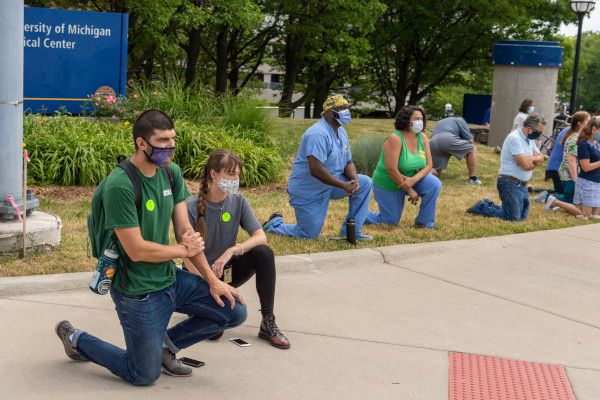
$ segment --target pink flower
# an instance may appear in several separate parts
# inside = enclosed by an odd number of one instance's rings
[[[115,118],[117,117],[114,115],[112,115],[113,120]]]
[[[138,110],[136,110],[136,114],[140,114],[140,111]]]
[[[134,98],[138,98],[138,95],[136,94],[133,95]]]
[[[152,93],[155,95],[159,94],[155,91],[155,92]]]
[[[122,113],[126,111],[123,109],[120,110],[121,114]]]

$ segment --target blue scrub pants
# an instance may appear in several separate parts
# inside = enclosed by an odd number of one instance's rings
[[[474,213],[483,215],[489,217],[495,217],[504,219],[510,221],[518,221],[527,219],[530,206],[529,194],[526,186],[509,179],[500,176],[497,181],[497,187],[502,204],[502,206],[495,205],[492,201],[486,199],[473,210]]]
[[[333,186],[326,194],[318,198],[308,199],[290,194],[290,204],[295,210],[297,224],[285,224],[281,217],[274,219],[269,226],[266,231],[278,234],[302,238],[315,238],[319,236],[327,213],[330,200],[338,200],[349,196],[344,190]],[[361,228],[364,223],[368,209],[372,184],[371,178],[367,176],[359,174],[358,177],[360,188],[358,193],[349,197],[349,211],[343,223],[340,234],[343,237],[346,233],[346,219],[351,218],[355,218],[355,227],[357,236],[362,234]]]
[[[404,208],[406,191],[395,192],[391,192],[373,185],[374,196],[379,206],[379,212],[368,212],[366,217],[365,224],[373,224],[382,223],[391,225],[395,225],[399,223]],[[441,189],[441,181],[436,177],[431,174],[428,174],[413,185],[413,189],[418,193],[421,198],[421,203],[419,212],[415,222],[433,228],[435,220],[437,198]]]

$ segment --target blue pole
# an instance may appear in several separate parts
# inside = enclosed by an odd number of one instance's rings
[[[23,203],[22,189],[23,171],[23,77],[24,51],[23,43],[24,25],[24,0],[1,0],[0,6],[0,145],[0,221],[4,219],[13,219],[16,212],[6,199],[7,196],[12,196],[16,204],[21,207]]]

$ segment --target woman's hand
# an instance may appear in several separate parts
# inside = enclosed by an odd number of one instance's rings
[[[419,200],[419,196],[417,192],[413,189],[411,187],[408,191],[407,189],[407,193],[411,202],[415,202]]]
[[[222,277],[224,268],[230,260],[233,254],[231,250],[232,249],[228,249],[214,262],[211,268],[216,277],[220,279]]]
[[[414,179],[411,177],[405,177],[404,182],[403,182],[398,186],[408,192],[409,189],[412,189],[412,187],[415,183]]]

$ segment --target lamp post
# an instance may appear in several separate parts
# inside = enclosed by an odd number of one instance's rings
[[[569,2],[572,9],[578,16],[578,30],[576,46],[574,65],[570,104],[570,113],[571,115],[576,112],[576,101],[577,91],[578,73],[580,50],[583,17],[594,8],[595,0],[574,0]]]

